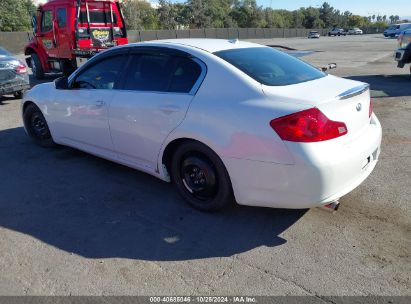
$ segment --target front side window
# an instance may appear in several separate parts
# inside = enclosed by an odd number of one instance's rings
[[[228,62],[255,80],[265,85],[272,86],[281,86],[295,84],[317,79],[327,75],[310,65],[294,57],[269,47],[255,47],[249,48],[232,49],[216,52],[214,54]]]
[[[57,17],[58,27],[60,28],[64,28],[66,25],[66,9],[64,8],[59,8],[57,11]]]
[[[198,63],[186,57],[162,54],[142,54],[138,55],[134,55],[130,65],[130,70],[127,74],[128,76],[125,84],[124,89],[128,90],[145,91],[184,93],[189,93],[198,79],[202,70]]]
[[[83,89],[105,89],[109,90],[117,88],[119,84],[126,61],[128,57],[124,55],[118,55],[116,56],[107,58],[93,65],[80,73],[75,79],[72,84],[72,88]]]
[[[52,21],[52,11],[44,11],[42,16],[41,31],[43,32],[47,32],[51,30],[52,30],[53,26]]]

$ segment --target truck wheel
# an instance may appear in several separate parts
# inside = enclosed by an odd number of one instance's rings
[[[41,62],[37,54],[33,53],[32,55],[31,53],[31,67],[33,74],[37,79],[41,79],[44,78],[44,72],[42,67]]]

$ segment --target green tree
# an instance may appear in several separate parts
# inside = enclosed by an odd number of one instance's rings
[[[313,7],[309,7],[304,9],[303,8],[301,9],[304,15],[304,22],[303,24],[305,28],[320,28],[324,27],[324,23],[320,18],[320,13],[319,9]]]
[[[211,23],[211,19],[207,10],[206,4],[207,0],[188,0],[187,2],[189,13],[189,19],[190,27],[193,28],[206,28],[210,27]]]
[[[242,0],[240,1],[234,1],[232,9],[230,14],[234,20],[235,20],[239,27],[244,27],[242,28],[251,27],[251,28],[258,27],[266,27],[267,23],[264,17],[264,12],[261,6],[258,6],[256,0]]]
[[[31,29],[31,15],[35,10],[33,3],[29,0],[1,0],[0,11],[0,31],[26,31]]]
[[[325,27],[329,27],[333,26],[335,21],[334,18],[334,8],[331,6],[326,2],[324,2],[320,8],[319,10],[320,14],[320,18],[323,22]]]
[[[156,9],[152,8],[149,2],[142,0],[125,0],[123,2],[122,9],[126,23],[128,29],[138,30],[145,29],[157,29],[160,27],[160,23],[158,15]]]
[[[159,12],[159,18],[162,28],[167,29],[176,29],[177,27],[177,11],[175,6],[168,1],[164,0],[160,0],[159,3],[158,14]]]
[[[360,15],[352,15],[348,17],[348,26],[353,27],[360,27],[360,28],[368,25],[369,22],[367,18],[359,16]]]

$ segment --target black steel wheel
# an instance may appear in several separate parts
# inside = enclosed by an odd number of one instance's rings
[[[24,112],[23,117],[25,128],[30,137],[34,140],[40,145],[44,147],[50,147],[55,145],[53,140],[46,120],[44,116],[40,110],[35,104],[31,104],[27,106]]]
[[[34,76],[38,79],[43,79],[44,77],[44,71],[42,67],[41,62],[37,54],[33,53],[32,55],[31,53],[31,68]]]
[[[199,210],[208,211],[213,211],[218,210],[228,205],[234,201],[230,179],[225,167],[220,158],[208,147],[198,142],[186,142],[177,148],[172,158],[171,169],[171,174],[172,180],[181,196],[191,205]]]

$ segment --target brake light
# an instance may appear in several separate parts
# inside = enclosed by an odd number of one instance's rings
[[[372,98],[370,98],[369,112],[369,116],[370,118],[373,112],[373,107]]]
[[[316,142],[328,140],[342,136],[348,133],[345,123],[329,120],[318,108],[312,108],[274,119],[270,122],[270,126],[275,130],[282,140],[297,142]]]
[[[27,67],[25,65],[21,64],[19,64],[16,69],[16,73],[19,74],[23,74],[27,72]]]

